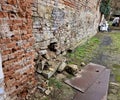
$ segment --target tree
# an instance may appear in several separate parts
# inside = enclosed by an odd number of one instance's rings
[[[102,0],[100,6],[100,10],[101,14],[104,14],[106,18],[108,15],[109,17],[110,12],[110,8],[111,10],[110,5],[111,0]]]

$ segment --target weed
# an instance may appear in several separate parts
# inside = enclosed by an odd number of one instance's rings
[[[99,39],[96,37],[94,37],[92,38],[86,42],[81,46],[77,47],[74,52],[70,53],[68,53],[68,56],[67,54],[69,61],[69,63],[71,63],[75,64],[80,65],[81,62],[84,61],[87,56],[90,55],[89,58],[91,57],[93,51],[95,50],[99,43]]]
[[[58,80],[54,78],[51,78],[49,81],[49,86],[54,86],[59,89],[62,88],[62,82],[61,82]]]
[[[113,72],[115,75],[115,77],[116,81],[120,83],[120,65],[114,64],[113,67]]]

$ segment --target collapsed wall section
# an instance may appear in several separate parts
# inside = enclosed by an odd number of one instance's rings
[[[35,43],[34,47],[36,51],[36,56],[37,62],[44,61],[42,62],[46,63],[46,60],[44,59],[50,60],[54,58],[57,59],[57,55],[58,56],[63,53],[70,48],[73,48],[77,46],[83,41],[87,40],[88,39],[97,33],[98,24],[99,24],[100,15],[99,10],[100,0],[35,0],[32,10],[33,10],[33,34],[35,38]],[[44,65],[41,64],[42,68]],[[47,62],[48,64],[49,66],[49,62]],[[52,52],[52,57],[51,55]]]
[[[5,100],[17,100],[15,99],[21,100],[25,97],[28,92],[29,94],[29,90],[33,88],[35,84],[34,67],[34,49],[33,51],[34,38],[32,34],[32,20],[31,15],[32,17],[31,5],[33,1],[31,0],[0,0],[0,51],[2,55],[2,64],[4,75],[4,80],[5,86],[4,84],[6,95],[6,96]]]

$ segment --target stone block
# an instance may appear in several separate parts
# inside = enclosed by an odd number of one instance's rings
[[[43,55],[47,54],[47,50],[41,50],[40,49],[39,54]]]
[[[60,62],[54,62],[54,64],[52,64],[51,68],[50,66],[48,70],[44,70],[42,73],[42,75],[48,79],[54,75],[58,68],[60,64]]]
[[[64,62],[62,62],[59,67],[58,69],[58,73],[59,72],[65,71],[64,70],[67,64]]]
[[[65,69],[66,69],[67,72],[73,75],[75,75],[78,71],[79,70],[77,65],[72,64],[68,64]]]

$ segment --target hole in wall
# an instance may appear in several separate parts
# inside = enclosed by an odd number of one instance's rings
[[[56,46],[57,46],[57,42],[53,42],[55,43],[50,43],[49,47],[48,45],[49,50],[54,51],[52,52],[56,52],[57,51]]]

